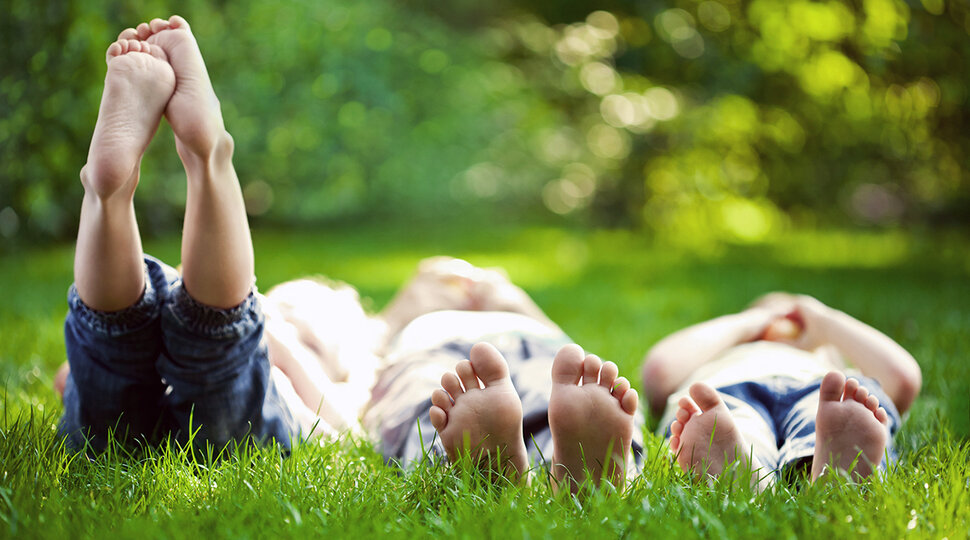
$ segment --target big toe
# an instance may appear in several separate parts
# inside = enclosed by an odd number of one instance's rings
[[[716,390],[708,384],[701,382],[696,382],[689,389],[689,393],[691,397],[701,410],[706,412],[718,406],[722,402]]]
[[[584,361],[584,352],[582,348],[572,343],[561,348],[554,359],[551,374],[553,383],[578,385],[583,375]]]
[[[190,27],[186,20],[182,17],[178,15],[172,15],[169,19],[169,23],[172,28],[176,28],[188,30],[190,31]]]
[[[484,382],[486,386],[502,381],[510,376],[507,363],[499,351],[492,345],[484,342],[480,342],[473,346],[470,353],[470,361],[478,377]]]
[[[831,371],[825,375],[821,383],[819,397],[820,401],[840,401],[846,384],[846,378],[841,372],[835,371]]]

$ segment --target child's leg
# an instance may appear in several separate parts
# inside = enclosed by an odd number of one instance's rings
[[[157,19],[121,33],[121,37],[136,37],[157,45],[165,51],[175,72],[176,89],[164,112],[175,133],[177,149],[186,170],[188,185],[182,244],[182,268],[184,285],[195,299],[208,306],[227,308],[238,306],[249,294],[253,283],[254,268],[252,244],[241,189],[232,163],[233,141],[225,129],[218,101],[211,84],[200,51],[187,22],[179,16],[173,16],[167,21]]]
[[[144,287],[144,267],[141,244],[132,202],[139,175],[141,158],[156,130],[175,83],[174,74],[161,48],[141,41],[120,39],[107,50],[108,68],[100,111],[89,151],[88,162],[81,170],[81,179],[84,189],[74,267],[76,287],[82,301],[90,308],[101,311],[117,311],[132,305],[138,300]]]
[[[174,88],[174,76],[162,50],[145,42],[121,40],[111,45],[107,52],[108,67],[103,97],[87,163],[80,175],[85,189],[75,259],[75,284],[69,295],[70,312],[65,323],[65,340],[71,372],[65,383],[65,413],[60,427],[74,445],[82,445],[86,435],[96,450],[104,447],[109,429],[115,429],[118,438],[145,436],[150,438],[161,422],[160,400],[165,389],[154,366],[162,345],[157,317],[168,287],[166,267],[156,261],[143,259],[132,202],[142,155],[157,127],[163,110]]]
[[[165,399],[180,428],[179,439],[186,442],[190,429],[199,429],[195,441],[219,446],[251,435],[257,439],[274,438],[286,445],[298,429],[270,378],[270,368],[263,338],[263,317],[257,297],[252,293],[254,269],[252,245],[241,191],[232,162],[232,139],[224,129],[221,113],[196,42],[186,22],[176,15],[166,21],[159,19],[122,32],[122,36],[136,36],[164,49],[175,72],[176,90],[165,112],[175,134],[178,152],[186,169],[188,188],[182,250],[183,278],[182,287],[176,287],[162,317],[162,332],[167,354],[159,359],[158,370],[172,388]]]

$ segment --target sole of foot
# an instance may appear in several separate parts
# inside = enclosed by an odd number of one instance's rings
[[[749,447],[736,425],[729,410],[714,388],[702,381],[689,387],[689,395],[680,399],[676,419],[670,426],[671,434],[669,443],[679,465],[683,470],[700,478],[721,476],[724,471],[733,466],[744,472],[750,472],[751,485],[763,487],[767,485],[767,474],[757,460],[751,455]]]
[[[141,159],[157,129],[163,112],[173,93],[175,85],[175,76],[163,49],[147,42],[131,39],[120,39],[110,45],[106,52],[107,70],[104,90],[87,162],[81,173],[81,180],[86,190],[104,200],[117,194],[129,199],[133,194],[136,186]]]
[[[845,472],[851,471],[858,478],[868,477],[881,463],[888,439],[888,415],[875,396],[853,378],[847,379],[842,373],[834,371],[827,374],[821,382],[816,420],[816,445],[812,468],[812,480],[817,480],[830,466]]]
[[[227,136],[219,102],[212,85],[198,44],[187,21],[177,14],[166,20],[158,18],[123,31],[118,38],[140,39],[161,47],[167,55],[174,71],[176,80],[175,91],[165,111],[165,115],[175,134],[180,156],[188,152],[201,156],[209,156]]]
[[[442,388],[432,392],[431,422],[438,433],[450,460],[454,463],[467,456],[483,470],[496,471],[515,480],[525,475],[528,464],[522,429],[523,414],[521,402],[510,378],[507,362],[495,347],[486,343],[478,343],[471,349],[470,358],[459,363],[454,370],[443,375],[441,381]]]
[[[594,355],[585,355],[583,350],[574,344],[561,348],[555,358],[552,369],[552,388],[548,414],[554,449],[552,472],[557,490],[567,483],[574,492],[586,485],[598,486],[602,479],[607,479],[616,487],[622,487],[630,451],[634,425],[634,414],[638,405],[638,396],[627,379],[618,376],[618,369],[615,363],[602,361]]]

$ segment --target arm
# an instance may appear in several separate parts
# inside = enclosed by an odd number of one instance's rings
[[[802,320],[804,333],[800,340],[809,345],[832,344],[867,376],[876,379],[901,413],[909,409],[921,389],[922,380],[921,371],[917,362],[903,347],[878,330],[838,310],[829,307],[811,297],[803,296],[797,300],[795,312]]]
[[[646,356],[642,370],[645,393],[652,412],[657,415],[662,412],[670,395],[698,368],[734,346],[759,339],[771,323],[783,314],[776,309],[754,307],[738,313],[723,316],[688,327],[664,338],[651,349]]]

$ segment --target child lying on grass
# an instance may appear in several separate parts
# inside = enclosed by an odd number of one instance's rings
[[[420,457],[422,447],[440,448],[452,459],[465,451],[485,467],[496,467],[512,476],[522,476],[543,450],[550,457],[557,485],[582,483],[586,471],[621,483],[635,435],[637,395],[613,364],[583,353],[517,288],[501,275],[446,258],[429,261],[376,324],[363,313],[356,296],[320,285],[306,296],[307,282],[282,287],[266,301],[255,292],[253,249],[240,187],[231,161],[233,147],[197,44],[185,19],[175,16],[126,29],[108,49],[105,87],[86,165],[80,171],[84,190],[65,336],[69,366],[58,379],[65,409],[59,429],[73,447],[103,450],[112,435],[121,442],[154,444],[171,435],[178,443],[221,448],[231,442],[274,440],[286,447],[318,425],[324,433],[350,426],[357,414],[341,414],[347,403],[361,403],[377,378],[364,421],[379,435],[386,456],[406,461]],[[143,253],[133,203],[142,157],[164,114],[173,129],[188,183],[182,243],[182,273]],[[346,345],[337,355],[353,361],[340,365],[328,360],[326,332],[302,332],[327,319],[347,329],[332,342]],[[331,303],[316,307],[328,316],[300,319],[300,303],[286,300],[295,290],[304,304],[320,292]],[[386,348],[386,367],[377,375],[374,351]],[[340,378],[340,372],[357,374],[351,387],[325,381]],[[272,315],[264,336],[263,303]],[[441,434],[433,445],[430,424]]]
[[[771,293],[741,313],[724,316],[686,328],[663,339],[649,351],[643,368],[644,388],[651,409],[657,415],[667,407],[660,425],[669,437],[671,447],[681,468],[698,476],[720,475],[729,469],[750,471],[752,483],[766,488],[787,470],[808,467],[813,482],[831,466],[862,478],[885,466],[891,438],[921,388],[921,372],[914,358],[890,338],[867,325],[808,296]],[[846,360],[850,360],[862,373],[846,379]]]

